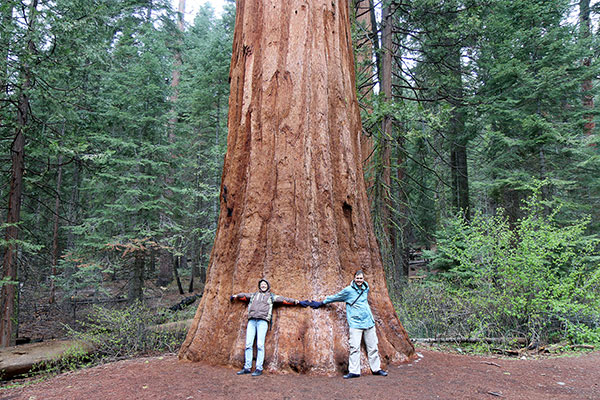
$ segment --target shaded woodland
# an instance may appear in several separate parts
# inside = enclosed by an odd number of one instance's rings
[[[460,335],[526,336],[528,340],[567,339],[600,342],[600,278],[596,233],[600,224],[600,182],[596,119],[598,64],[598,4],[587,0],[392,1],[356,0],[349,5],[362,125],[361,148],[371,214],[391,297],[397,302],[400,318],[411,335],[455,334]],[[18,304],[53,304],[70,310],[73,299],[108,299],[106,284],[121,281],[123,303],[145,298],[150,281],[156,289],[182,281],[182,292],[202,287],[218,222],[223,161],[225,152],[235,4],[231,0],[220,17],[205,5],[190,24],[165,0],[105,0],[4,0],[0,6],[0,135],[3,183],[0,187],[2,214],[2,277],[0,346],[14,344],[20,319],[34,310]],[[490,311],[472,322],[470,312],[429,316],[424,298],[448,310],[466,304]],[[410,270],[415,254],[424,254],[430,266],[419,271]],[[473,324],[448,332],[459,319]],[[497,300],[492,305],[477,300],[479,295]],[[408,319],[421,322],[425,328],[403,322]]]

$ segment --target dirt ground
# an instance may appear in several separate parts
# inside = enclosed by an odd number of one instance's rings
[[[237,376],[234,369],[203,364],[178,361],[175,355],[127,360],[61,375],[37,384],[13,389],[0,389],[0,399],[61,400],[193,399],[407,399],[415,400],[434,399],[578,399],[600,399],[600,351],[579,356],[523,360],[462,355],[419,349],[420,358],[412,363],[389,367],[388,377],[365,375],[357,379],[345,380],[340,376],[333,377],[266,373],[261,377]]]

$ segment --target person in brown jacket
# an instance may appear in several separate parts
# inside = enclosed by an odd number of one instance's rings
[[[251,372],[253,357],[253,349],[255,337],[257,344],[257,356],[255,370],[251,376],[258,376],[262,374],[264,358],[264,344],[267,331],[272,318],[273,304],[277,303],[287,305],[300,305],[306,308],[310,304],[306,301],[301,301],[277,295],[270,292],[270,285],[267,280],[261,279],[258,283],[259,291],[254,293],[241,293],[230,296],[230,301],[237,300],[249,302],[248,309],[248,321],[246,334],[245,351],[245,363],[243,369],[237,372],[238,375],[247,374]]]

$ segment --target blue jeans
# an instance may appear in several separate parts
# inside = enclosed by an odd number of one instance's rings
[[[263,368],[265,339],[268,328],[268,322],[260,319],[249,319],[247,325],[245,349],[245,360],[244,369],[251,369],[253,358],[253,347],[255,338],[256,336],[257,348],[256,370],[262,370]]]

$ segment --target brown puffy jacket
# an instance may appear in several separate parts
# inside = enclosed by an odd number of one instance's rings
[[[240,293],[234,296],[239,300],[249,302],[248,309],[248,319],[261,319],[270,322],[272,317],[273,304],[278,303],[288,305],[293,305],[297,304],[297,300],[273,294],[269,291],[270,287],[269,282],[264,279],[260,281],[265,281],[269,287],[265,292],[260,291],[253,293]]]

